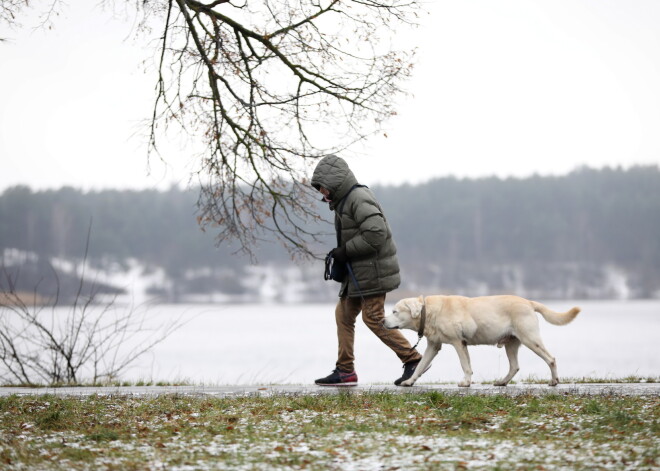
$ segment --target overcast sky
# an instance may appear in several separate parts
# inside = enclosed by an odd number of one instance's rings
[[[660,164],[660,0],[433,0],[414,37],[420,47],[413,79],[406,86],[412,94],[402,102],[398,116],[386,124],[387,137],[375,136],[364,149],[346,157],[361,182],[368,184],[418,182],[445,175],[464,177],[564,174],[579,166]],[[12,39],[0,45],[0,191],[21,183],[40,189],[68,185],[84,189],[119,188],[165,188],[174,183],[185,185],[195,164],[192,154],[174,140],[165,153],[167,165],[154,160],[148,173],[143,123],[151,114],[155,77],[145,72],[141,62],[153,55],[143,39],[134,39],[133,24],[104,11],[88,0],[69,0],[62,16],[56,19],[52,30],[34,30],[35,18],[27,18],[21,30],[0,29],[0,36]]]

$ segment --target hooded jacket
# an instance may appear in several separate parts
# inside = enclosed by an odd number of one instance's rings
[[[394,290],[400,285],[400,277],[396,246],[392,237],[392,231],[384,216],[383,212],[372,191],[366,187],[358,187],[351,190],[358,182],[344,159],[333,155],[322,157],[314,170],[311,183],[317,190],[322,186],[330,192],[330,209],[335,211],[335,227],[337,231],[339,246],[345,246],[347,257],[351,265],[359,287],[359,292],[350,276],[343,281],[339,295],[353,297],[381,294]]]

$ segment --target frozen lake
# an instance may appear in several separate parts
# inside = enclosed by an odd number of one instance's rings
[[[221,385],[234,384],[240,385],[277,383],[282,384],[310,384],[316,378],[327,375],[334,367],[337,350],[333,304],[255,305],[236,305],[170,305],[150,306],[149,313],[152,318],[165,321],[179,316],[188,322],[137,362],[122,377],[129,380],[178,381]],[[541,331],[546,347],[556,358],[560,378],[573,377],[621,378],[632,375],[643,376],[660,376],[660,301],[556,301],[543,303],[554,310],[563,312],[578,304],[583,310],[573,323],[562,327],[550,325],[539,315]],[[402,369],[398,358],[374,336],[359,317],[356,328],[356,368],[360,383],[389,383],[400,376]],[[470,348],[474,382],[490,381],[503,376],[509,370],[505,350],[488,345]],[[433,366],[420,380],[419,384],[426,382],[458,382],[463,375],[454,347],[445,345],[434,361]],[[533,375],[547,381],[550,375],[547,365],[527,348],[520,347],[520,370],[515,379],[519,380]],[[414,345],[416,333],[404,330],[404,334]],[[422,353],[427,344],[423,339],[418,348]]]

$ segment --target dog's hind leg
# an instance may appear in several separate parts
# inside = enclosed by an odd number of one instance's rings
[[[510,337],[505,344],[505,348],[507,356],[509,363],[509,371],[506,376],[502,379],[494,383],[495,386],[506,386],[514,376],[519,370],[518,355],[518,351],[521,343],[519,339],[515,337]]]
[[[548,384],[551,386],[555,386],[559,383],[555,358],[547,351],[540,338],[540,336],[534,336],[521,339],[522,343],[545,361],[549,366],[551,373],[551,380]]]
[[[544,345],[540,335],[538,318],[532,312],[531,315],[524,315],[519,317],[518,321],[514,324],[515,334],[523,344],[544,360],[549,367],[551,372],[551,379],[548,385],[555,386],[559,383],[555,358],[548,352]]]
[[[452,344],[456,350],[464,373],[464,380],[458,383],[458,387],[470,387],[471,383],[471,377],[473,373],[471,367],[469,355],[466,341],[458,342]]]

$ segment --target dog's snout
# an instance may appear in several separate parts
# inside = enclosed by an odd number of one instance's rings
[[[380,324],[381,328],[384,328],[390,330],[397,329],[400,327],[396,326],[388,326],[385,319],[382,320]]]

